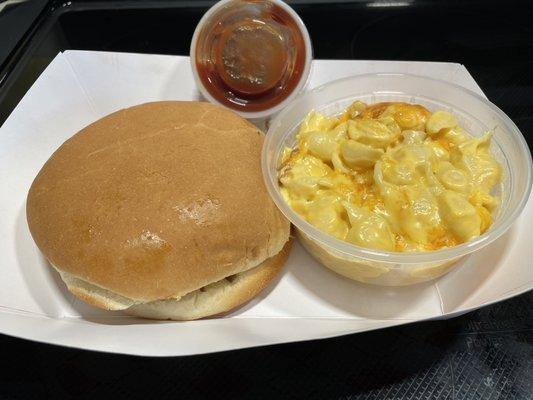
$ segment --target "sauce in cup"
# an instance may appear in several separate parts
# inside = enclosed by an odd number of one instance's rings
[[[271,114],[282,108],[284,104],[303,89],[309,75],[312,56],[312,51],[309,36],[302,22],[295,12],[283,2],[276,0],[223,0],[210,9],[201,20],[194,34],[191,49],[191,62],[194,74],[201,92],[208,100],[226,106],[248,118],[260,118]]]

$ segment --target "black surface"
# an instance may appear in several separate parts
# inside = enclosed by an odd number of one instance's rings
[[[0,398],[13,399],[46,398],[70,398],[91,399],[110,398],[145,399],[277,399],[462,399],[532,399],[533,388],[533,292],[452,320],[427,322],[396,328],[318,341],[273,346],[198,356],[157,359],[115,355],[62,348],[5,337],[0,338],[2,349],[0,385]]]
[[[46,0],[33,0],[15,4],[7,2],[4,3],[0,2],[0,6],[2,10],[0,28],[0,66],[3,60],[7,59],[16,46],[25,36],[29,34],[31,27],[38,16],[46,7],[49,2]]]
[[[190,357],[155,359],[104,354],[56,347],[0,336],[1,362],[0,399],[59,398],[218,398],[415,399],[533,399],[533,293],[529,294],[451,320],[430,322],[339,338]],[[441,1],[408,1],[384,2],[358,1],[329,4],[300,1],[292,3],[310,29],[316,58],[413,60],[461,62],[465,65],[491,100],[505,111],[519,125],[531,148],[533,136],[533,2]],[[187,54],[194,26],[210,2],[148,1],[72,2],[12,6],[11,11],[0,13],[0,124],[6,118],[28,88],[58,52],[67,49],[82,49],[172,54]],[[25,7],[25,11],[16,11],[15,7]]]

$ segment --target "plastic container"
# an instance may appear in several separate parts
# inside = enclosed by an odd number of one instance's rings
[[[191,66],[195,82],[201,93],[210,102],[224,106],[249,119],[260,119],[273,115],[287,106],[305,88],[310,74],[312,62],[312,46],[309,34],[304,24],[296,12],[281,0],[221,0],[208,10],[197,25],[191,42],[190,55]],[[252,30],[257,28],[262,33],[254,35]],[[253,85],[262,81],[265,85]],[[277,59],[274,55],[282,57]]]
[[[308,92],[299,97],[274,119],[269,128],[262,156],[263,173],[267,188],[276,204],[287,218],[293,223],[303,244],[309,252],[325,266],[344,276],[362,282],[390,286],[408,285],[433,279],[446,273],[455,266],[457,261],[489,244],[506,232],[522,211],[529,197],[532,181],[532,164],[530,151],[522,135],[516,126],[498,107],[471,91],[447,82],[419,76],[404,74],[377,73],[356,76],[331,82]],[[315,228],[293,211],[280,194],[278,180],[278,170],[282,148],[295,146],[297,128],[310,110],[315,110],[328,115],[337,114],[355,100],[360,100],[370,104],[385,101],[399,101],[422,104],[432,111],[439,109],[453,112],[462,127],[473,136],[479,136],[493,128],[495,132],[490,150],[503,167],[503,179],[495,194],[501,195],[501,205],[494,215],[494,222],[487,232],[472,241],[457,246],[436,251],[408,253],[382,251],[361,247],[335,238]]]

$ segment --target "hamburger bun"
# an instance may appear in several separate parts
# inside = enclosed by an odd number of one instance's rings
[[[169,101],[143,104],[116,112],[89,125],[64,143],[49,159],[35,178],[27,198],[27,220],[33,238],[44,255],[59,273],[71,292],[81,299],[100,308],[125,311],[140,316],[163,319],[195,319],[228,311],[252,298],[276,276],[288,254],[290,225],[271,200],[263,183],[260,162],[263,134],[250,123],[228,110],[207,103]]]

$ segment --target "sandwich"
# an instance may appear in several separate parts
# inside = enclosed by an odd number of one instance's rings
[[[262,180],[260,156],[264,135],[254,126],[231,111],[208,103],[167,101],[142,104],[115,112],[93,123],[74,135],[58,148],[37,175],[28,193],[26,209],[29,229],[38,247],[74,295],[88,303],[107,310],[121,310],[137,316],[158,319],[191,320],[224,313],[250,300],[275,279],[287,258],[290,247],[290,225],[271,200]]]

